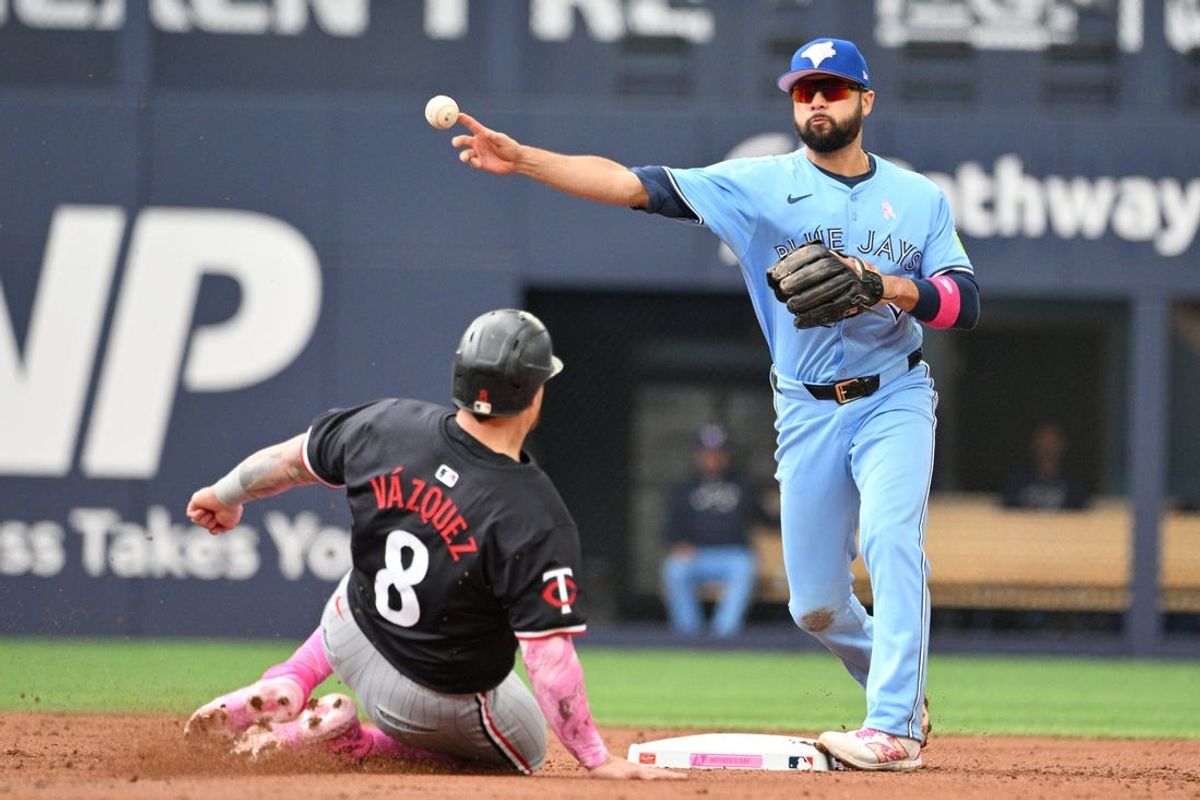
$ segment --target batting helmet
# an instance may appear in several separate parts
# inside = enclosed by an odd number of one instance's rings
[[[479,415],[494,417],[514,416],[529,406],[541,385],[562,370],[563,362],[552,354],[551,338],[543,323],[530,312],[512,309],[501,309],[488,312],[476,318],[463,334],[454,357],[452,375],[452,394],[455,405]]]

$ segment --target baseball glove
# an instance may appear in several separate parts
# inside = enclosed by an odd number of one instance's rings
[[[785,304],[794,317],[794,327],[801,329],[834,324],[865,309],[869,310],[883,298],[883,278],[879,272],[857,257],[845,257],[817,242],[804,245],[781,258],[766,271],[767,280],[779,301]]]

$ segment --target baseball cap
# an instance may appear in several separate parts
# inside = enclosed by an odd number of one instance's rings
[[[697,435],[697,442],[700,447],[708,449],[723,449],[728,441],[728,433],[723,427],[717,424],[706,424],[699,431]]]
[[[869,88],[869,76],[866,61],[854,43],[847,40],[832,38],[819,38],[806,43],[796,50],[791,61],[791,70],[778,77],[777,84],[783,92],[789,92],[796,81],[808,75],[825,74],[842,77]]]

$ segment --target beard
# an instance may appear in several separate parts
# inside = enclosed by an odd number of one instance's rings
[[[861,100],[854,112],[847,120],[839,122],[829,115],[822,115],[830,122],[823,132],[814,131],[811,118],[804,126],[796,125],[796,130],[803,144],[817,153],[832,153],[845,147],[854,141],[861,131],[863,116]]]

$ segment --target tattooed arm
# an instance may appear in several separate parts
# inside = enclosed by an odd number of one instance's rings
[[[587,699],[582,668],[569,636],[560,634],[537,639],[520,639],[523,658],[537,701],[552,729],[565,746],[594,777],[618,779],[646,779],[683,778],[682,774],[652,768],[611,757],[601,738],[591,715]]]
[[[263,449],[248,457],[213,485],[202,488],[193,494],[187,508],[187,514],[193,523],[205,528],[214,535],[228,531],[237,525],[242,516],[244,503],[250,500],[277,494],[297,486],[316,482],[316,478],[308,471],[303,462],[301,450],[306,434],[300,434],[286,441]]]

